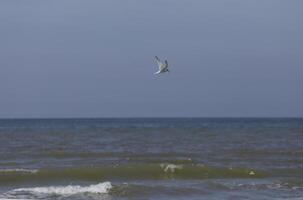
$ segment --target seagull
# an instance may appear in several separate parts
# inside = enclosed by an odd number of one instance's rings
[[[166,59],[165,62],[166,63],[162,63],[158,57],[156,55],[155,58],[159,68],[159,70],[155,73],[153,74],[158,74],[166,72],[169,72],[168,67],[168,63]]]

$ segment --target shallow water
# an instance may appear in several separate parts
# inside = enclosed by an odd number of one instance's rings
[[[0,120],[0,199],[303,199],[303,119],[245,119],[169,118],[133,119],[54,119]]]

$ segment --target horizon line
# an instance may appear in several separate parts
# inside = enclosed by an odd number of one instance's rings
[[[188,116],[178,116],[173,117],[171,116],[157,117],[153,116],[145,117],[140,116],[142,117],[0,117],[0,120],[55,120],[74,119],[303,119],[303,117],[293,116],[244,116],[246,117],[242,116],[237,117],[233,116],[217,116],[209,117],[203,116],[199,117],[195,116],[192,117]]]

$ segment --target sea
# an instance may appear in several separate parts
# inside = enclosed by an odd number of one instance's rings
[[[232,200],[253,199],[264,200],[277,199],[303,200],[303,118],[94,118],[90,119],[0,119],[0,200],[11,199],[79,200],[128,200],[132,199],[143,200],[215,200],[228,199]]]

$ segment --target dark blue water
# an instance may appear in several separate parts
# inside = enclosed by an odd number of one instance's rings
[[[303,119],[259,118],[134,118],[130,119],[0,119],[0,199],[303,199]]]

